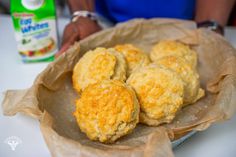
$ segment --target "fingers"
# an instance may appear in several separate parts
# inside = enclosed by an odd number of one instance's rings
[[[61,48],[55,55],[56,58],[65,52],[70,46],[74,44],[74,42],[79,40],[80,38],[79,32],[78,31],[74,34],[72,34],[72,35],[68,40],[64,42]]]
[[[85,38],[90,35],[102,29],[101,28],[95,21],[94,21],[88,18],[80,17],[77,21],[69,23],[66,27],[64,31],[63,36],[62,46],[58,53],[54,56],[57,57],[66,51],[74,42],[82,39]]]

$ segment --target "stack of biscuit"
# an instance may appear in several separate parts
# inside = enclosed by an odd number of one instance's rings
[[[188,46],[175,41],[162,41],[154,45],[150,53],[150,57],[140,49],[131,44],[116,45],[114,48],[97,48],[86,53],[83,56],[74,67],[72,79],[74,88],[81,96],[76,102],[76,109],[74,115],[81,130],[92,140],[108,143],[112,143],[121,137],[131,132],[136,126],[140,122],[148,125],[155,126],[165,123],[169,123],[173,120],[177,113],[182,107],[195,102],[204,95],[204,91],[199,86],[199,76],[196,69],[197,63],[197,54]]]

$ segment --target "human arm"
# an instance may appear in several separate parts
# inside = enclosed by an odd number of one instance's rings
[[[76,20],[72,22],[72,21],[68,24],[66,26],[63,33],[62,45],[60,50],[57,54],[56,56],[58,56],[66,51],[74,42],[82,39],[100,30],[101,30],[101,28],[98,24],[97,21],[95,21],[87,17],[77,17]],[[93,12],[94,10],[94,0],[67,0],[68,5],[70,10],[71,15],[72,14],[76,11],[86,11]]]
[[[196,0],[196,8],[195,21],[198,23],[205,21],[213,20],[217,22],[219,25],[223,27],[226,26],[228,19],[235,2],[235,0]]]

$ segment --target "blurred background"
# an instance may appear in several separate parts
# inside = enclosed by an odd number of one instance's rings
[[[68,6],[66,3],[66,0],[55,0],[55,2],[57,6],[57,16],[60,17],[70,18],[71,17],[70,14]],[[0,14],[10,14],[10,0],[1,0],[0,3]],[[235,4],[232,10],[229,18],[228,23],[227,25],[230,26],[235,26],[236,28],[236,6]]]

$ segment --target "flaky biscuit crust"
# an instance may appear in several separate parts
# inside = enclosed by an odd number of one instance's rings
[[[128,66],[127,76],[129,76],[132,72],[141,67],[146,66],[150,63],[150,60],[147,54],[146,54],[140,49],[131,44],[124,44],[122,45],[117,45],[114,47],[115,49],[116,50],[124,55],[125,58]]]
[[[155,61],[156,64],[159,64],[171,69],[172,70],[173,70],[181,77],[184,82],[184,106],[190,104],[194,103],[198,98],[199,100],[199,95],[202,89],[200,89],[200,85],[199,76],[196,70],[191,67],[186,60],[182,59],[181,57],[175,56],[165,56],[167,57],[163,57]]]
[[[131,87],[119,81],[113,80],[104,80],[94,84],[88,85],[82,93],[81,98],[76,101],[76,111],[73,113],[82,132],[86,133],[88,137],[92,140],[96,140],[102,142],[111,143],[120,137],[125,135],[132,131],[135,127],[139,120],[139,109],[140,107],[134,91]]]
[[[155,61],[163,57],[168,56],[178,56],[186,60],[191,66],[191,67],[196,68],[197,62],[197,56],[196,52],[191,49],[190,48],[189,46],[176,41],[166,40],[164,40],[159,42],[155,45],[154,45],[150,53],[150,57],[152,61]]]
[[[165,67],[154,64],[150,64],[149,66],[143,67],[131,74],[127,81],[130,86],[134,88],[139,100],[141,109],[140,112],[140,122],[150,125],[158,125],[162,123],[168,123],[172,121],[176,114],[181,108],[183,103],[184,89],[184,84],[182,80],[177,73]]]
[[[96,48],[95,50],[89,51],[78,61],[73,70],[72,80],[73,82],[73,86],[79,93],[83,90],[90,84],[92,84],[102,80],[106,80],[113,79],[123,81],[125,81],[126,77],[126,73],[127,67],[126,62],[123,56],[119,53],[114,50],[115,49]]]

